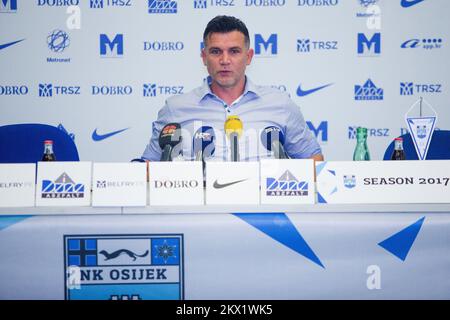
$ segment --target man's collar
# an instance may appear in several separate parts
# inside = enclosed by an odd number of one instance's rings
[[[209,75],[204,81],[200,91],[199,102],[200,102],[206,98],[207,96],[212,97],[216,97],[216,96],[211,90],[210,86],[212,82],[212,79]],[[260,92],[258,87],[246,76],[246,82],[242,96],[246,96],[248,94],[252,94],[258,97],[260,96]]]

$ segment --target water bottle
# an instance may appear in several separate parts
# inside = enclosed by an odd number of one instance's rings
[[[400,137],[394,139],[394,149],[393,153],[391,157],[391,160],[405,160],[406,158],[405,153],[403,147],[403,139]]]
[[[359,127],[356,129],[356,133],[357,143],[354,151],[353,158],[354,161],[366,161],[370,160],[370,156],[367,144],[367,128]]]
[[[56,159],[55,155],[53,151],[53,141],[51,140],[45,140],[44,143],[44,153],[42,159],[42,161],[56,161]]]

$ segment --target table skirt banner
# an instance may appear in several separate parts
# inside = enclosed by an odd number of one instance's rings
[[[56,216],[4,216],[0,218],[0,299],[267,299],[450,299],[450,213],[293,213],[281,213],[251,213],[207,214]]]

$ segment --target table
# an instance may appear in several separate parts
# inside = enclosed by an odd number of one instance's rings
[[[0,228],[0,299],[349,299],[450,299],[450,204],[354,205],[325,205],[268,206],[203,206],[199,207],[85,208],[0,208]]]

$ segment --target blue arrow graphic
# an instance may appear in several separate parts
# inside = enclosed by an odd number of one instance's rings
[[[405,261],[406,258],[419,232],[424,221],[425,217],[423,217],[417,221],[399,232],[395,234],[383,241],[377,244],[379,245],[403,261]]]
[[[307,258],[325,269],[325,267],[289,219],[285,213],[234,213],[235,216],[243,220],[265,234],[284,245]]]

